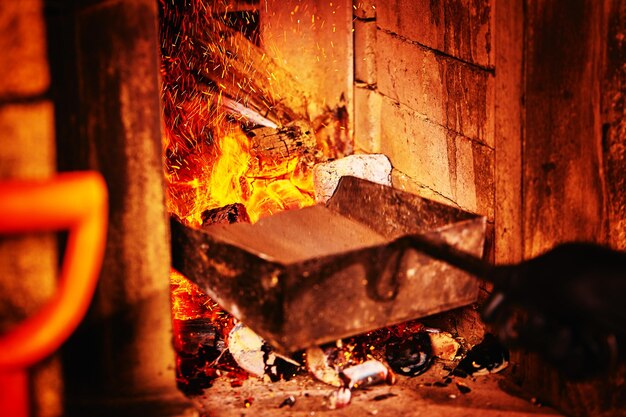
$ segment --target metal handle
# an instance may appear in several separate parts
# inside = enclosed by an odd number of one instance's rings
[[[401,237],[395,241],[398,246],[410,247],[435,259],[445,262],[470,274],[487,280],[491,279],[492,273],[494,266],[471,254],[458,249],[452,246],[443,240],[423,235],[419,235],[415,234]]]

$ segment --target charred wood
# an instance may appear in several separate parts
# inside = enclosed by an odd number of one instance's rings
[[[243,204],[239,203],[231,204],[218,208],[205,210],[201,215],[202,225],[203,227],[218,224],[249,223],[250,221],[246,208]]]

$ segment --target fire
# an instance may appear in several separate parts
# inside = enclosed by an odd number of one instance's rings
[[[225,314],[221,308],[194,284],[177,271],[171,270],[170,276],[172,316],[173,320],[189,320],[201,318],[216,320]]]
[[[176,5],[161,0],[162,78],[162,93],[164,124],[165,169],[168,191],[168,210],[190,226],[201,226],[203,212],[236,203],[243,203],[252,222],[282,210],[299,208],[314,204],[314,193],[311,176],[313,164],[328,157],[336,157],[338,153],[336,130],[345,128],[332,120],[332,112],[328,111],[311,121],[307,109],[315,107],[306,95],[284,93],[301,91],[287,73],[280,69],[254,42],[259,40],[253,29],[259,22],[252,11],[236,18],[220,2],[197,0]],[[287,144],[285,139],[292,140],[296,145]],[[325,129],[329,130],[324,134],[317,134]]]

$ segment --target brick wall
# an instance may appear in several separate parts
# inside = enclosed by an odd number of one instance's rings
[[[395,185],[486,216],[492,223],[494,219],[494,63],[492,17],[492,0],[413,0],[365,1],[355,0],[354,14],[355,82],[355,147],[363,152],[381,152],[389,156],[393,164]]]

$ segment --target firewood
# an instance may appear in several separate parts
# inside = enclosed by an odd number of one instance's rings
[[[248,223],[250,223],[250,219],[247,212],[246,208],[243,204],[238,203],[234,204],[231,204],[218,208],[206,210],[201,214],[202,226],[205,227],[217,224]]]
[[[273,129],[268,127],[264,127],[248,130],[246,133],[250,139],[252,147],[252,153],[259,157],[270,159],[280,159],[315,152],[316,144],[314,133],[309,125],[303,121],[298,121]]]

